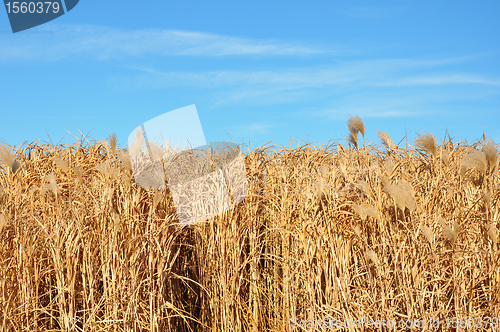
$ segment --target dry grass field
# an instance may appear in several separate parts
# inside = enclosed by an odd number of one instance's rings
[[[492,326],[479,326],[479,318],[500,316],[500,275],[498,239],[500,214],[500,180],[497,146],[487,138],[475,143],[437,142],[431,134],[418,135],[415,141],[401,142],[399,149],[384,132],[377,133],[385,145],[364,145],[365,126],[358,117],[349,119],[348,145],[333,143],[316,148],[306,144],[296,148],[270,146],[244,151],[249,193],[239,206],[204,223],[180,227],[169,191],[145,190],[134,182],[126,152],[116,147],[115,136],[106,143],[82,141],[74,145],[62,146],[30,144],[16,150],[0,145],[0,310],[0,331],[206,331],[403,330],[362,326],[343,328],[307,325],[330,319],[342,321],[369,318],[375,320],[441,320],[440,329],[421,328],[416,330],[452,331],[451,318],[475,318],[474,325],[456,330],[499,330]]]

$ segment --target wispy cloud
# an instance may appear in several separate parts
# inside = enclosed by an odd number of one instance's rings
[[[13,60],[32,59],[55,60],[70,58],[80,58],[97,60],[120,59],[130,57],[157,56],[215,56],[256,55],[273,56],[278,55],[301,56],[305,55],[344,52],[293,41],[263,40],[220,35],[202,32],[152,29],[124,30],[107,27],[84,25],[59,25],[53,24],[46,28],[55,33],[39,34],[22,34],[0,35],[0,60]]]
[[[114,78],[109,82],[117,90],[152,89],[185,86],[207,89],[218,89],[223,91],[225,102],[238,102],[249,100],[262,99],[271,96],[277,102],[292,101],[315,94],[332,94],[364,88],[409,87],[423,87],[459,85],[494,86],[500,85],[500,78],[479,74],[471,74],[452,71],[449,67],[466,60],[458,58],[425,60],[419,59],[398,59],[351,61],[343,61],[331,66],[280,69],[263,71],[236,70],[232,71],[180,72],[162,71],[157,69],[133,67],[143,74]]]
[[[500,79],[486,77],[484,76],[467,74],[459,73],[452,73],[450,74],[442,74],[434,75],[405,77],[396,82],[392,82],[392,85],[408,86],[427,85],[444,85],[467,84],[478,84],[496,86],[500,86]]]
[[[326,106],[296,114],[303,117],[343,118],[348,113],[355,113],[364,117],[405,117],[425,114],[440,109],[437,105],[462,101],[480,100],[486,96],[498,95],[499,78],[489,74],[460,72],[464,64],[475,60],[473,56],[460,58],[428,59],[397,59],[350,61],[340,61],[333,65],[297,68],[285,68],[261,71],[238,70],[230,71],[182,72],[162,71],[158,69],[134,67],[139,73],[128,77],[118,77],[109,82],[117,90],[156,89],[172,87],[188,87],[197,91],[208,91],[213,105],[220,107],[230,105],[275,105],[309,101],[313,104]]]

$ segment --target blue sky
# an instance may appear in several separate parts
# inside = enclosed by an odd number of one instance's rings
[[[367,142],[378,142],[375,130],[387,131],[396,143],[407,134],[411,143],[417,134],[427,130],[443,140],[446,131],[457,140],[475,140],[482,136],[483,131],[496,142],[500,143],[500,1],[369,1],[250,1],[168,1],[126,2],[82,0],[72,11],[51,22],[23,32],[12,34],[5,9],[0,11],[0,141],[16,146],[25,141],[49,142],[48,133],[53,142],[73,142],[80,131],[99,141],[115,131],[123,148],[129,134],[138,125],[163,113],[192,104],[196,105],[207,142],[227,140],[231,137],[236,141],[258,145],[268,141],[287,145],[291,139],[322,143],[333,139],[343,139],[347,133],[346,124],[349,114],[358,115],[365,121]]]

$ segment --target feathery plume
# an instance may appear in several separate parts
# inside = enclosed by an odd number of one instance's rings
[[[165,185],[164,180],[163,180],[157,176],[157,175],[146,172],[147,173],[142,173],[136,176],[135,177],[136,184],[141,187],[145,189],[165,189]]]
[[[131,178],[128,174],[124,173],[120,176],[120,178],[121,182],[125,184],[126,186],[130,185],[131,179]]]
[[[138,159],[142,159],[141,154],[143,147],[145,143],[144,132],[142,128],[137,126],[136,131],[136,136],[134,141],[130,144],[129,145],[129,152],[131,159],[136,163]]]
[[[369,185],[366,181],[362,180],[359,180],[356,185],[362,190],[364,194],[373,199],[375,199],[375,197]]]
[[[322,178],[320,178],[315,184],[315,193],[317,197],[322,198],[329,189],[329,186],[327,182]]]
[[[320,166],[319,169],[319,171],[322,177],[326,179],[328,175],[328,172],[327,167],[323,166]]]
[[[448,151],[444,150],[441,153],[441,157],[445,165],[448,166],[450,161],[450,155]]]
[[[357,136],[358,132],[357,131],[352,129],[353,128],[349,128],[350,133],[349,134],[347,138],[347,141],[353,145],[357,150],[358,148],[358,140]]]
[[[466,171],[467,171],[467,167],[465,165],[461,165],[460,172],[460,179],[463,180],[465,179]]]
[[[7,226],[8,222],[6,218],[1,214],[0,215],[0,233],[2,232],[3,228]]]
[[[447,225],[446,221],[444,218],[440,217],[438,220],[439,223],[443,229],[443,233],[447,242],[448,240],[452,245],[456,242],[460,228],[459,224],[455,221],[454,220],[453,227],[453,228]]]
[[[15,160],[15,158],[13,154],[8,147],[2,144],[0,144],[0,161],[8,167],[11,167]]]
[[[58,194],[60,190],[56,180],[56,177],[54,173],[50,173],[50,174],[44,176],[43,180],[48,183],[43,184],[42,188],[42,192],[52,191],[56,196]]]
[[[74,166],[74,171],[77,178],[75,179],[81,183],[82,182],[83,172],[83,168],[80,166],[76,166],[75,168]]]
[[[361,133],[364,139],[365,133],[365,127],[363,122],[359,116],[350,116],[347,123],[348,127],[351,132],[354,130],[357,132],[361,132]]]
[[[58,167],[62,169],[65,174],[68,174],[69,169],[68,164],[68,163],[58,158],[57,158],[55,159],[54,160],[54,164]]]
[[[361,236],[361,227],[360,229],[359,225],[357,225],[353,227],[353,229],[356,235],[359,237]]]
[[[16,159],[14,153],[10,151],[10,149],[6,146],[2,144],[0,144],[0,162],[1,162],[11,169],[13,173],[16,173],[19,168],[20,168],[21,164]]]
[[[491,193],[488,189],[488,192],[487,190],[484,196],[484,203],[487,209],[489,209],[491,208],[491,204],[492,198]]]
[[[422,225],[420,228],[422,232],[422,233],[432,245],[433,242],[434,236],[434,234],[432,230],[429,226],[425,225]]]
[[[151,156],[153,160],[162,160],[165,154],[165,149],[154,141],[150,141],[149,144],[149,148],[152,156]]]
[[[389,149],[394,149],[395,147],[395,145],[391,138],[389,136],[387,132],[377,131],[376,134],[381,140],[384,145]]]
[[[407,182],[404,182],[398,185],[388,185],[383,188],[383,191],[390,195],[394,199],[396,204],[403,212],[406,207],[412,212],[417,209],[417,205],[414,196],[414,192],[411,184]]]
[[[109,160],[106,162],[100,163],[95,166],[98,171],[103,175],[106,177],[110,175],[110,167]]]
[[[492,224],[491,223],[488,227],[487,234],[491,239],[495,246],[498,240],[498,230],[496,226]]]
[[[437,154],[437,141],[436,137],[432,134],[431,133],[427,133],[423,135],[421,135],[417,133],[418,138],[414,141],[415,146],[425,151],[429,154],[432,154],[435,158]]]
[[[366,252],[367,257],[376,265],[378,265],[378,259],[377,255],[373,250],[369,249]]]
[[[108,155],[110,154],[110,148],[108,142],[106,140],[102,139],[100,142],[101,145],[105,148]]]
[[[111,148],[113,154],[115,154],[117,142],[117,138],[116,133],[112,133],[109,137],[109,139],[108,137],[109,145]]]
[[[483,147],[483,152],[485,156],[487,163],[488,168],[490,172],[490,173],[495,171],[497,167],[499,157],[498,156],[498,152],[495,143],[491,140],[489,140]]]
[[[466,155],[464,157],[462,165],[466,167],[473,167],[471,168],[478,170],[483,176],[486,172],[488,163],[485,155],[483,152],[476,149],[471,149],[469,153]]]
[[[130,156],[128,153],[121,151],[119,151],[117,155],[118,155],[118,159],[130,170],[132,169],[132,166]]]
[[[351,144],[353,144],[358,150],[359,146],[357,136],[358,132],[361,132],[363,138],[363,142],[365,142],[365,129],[364,124],[360,117],[358,116],[350,116],[347,123],[347,124],[350,134],[347,139]]]
[[[112,216],[113,226],[115,230],[115,232],[119,232],[121,229],[122,228],[121,225],[120,215],[116,213],[113,213]]]
[[[368,205],[364,204],[362,205],[353,205],[353,207],[356,212],[361,218],[363,220],[365,220],[367,216],[374,217],[372,218],[378,219],[377,211],[375,208],[367,206]]]
[[[386,169],[386,173],[388,177],[392,177],[391,176],[394,171],[395,166],[393,161],[391,159],[387,159],[384,163],[385,169]]]

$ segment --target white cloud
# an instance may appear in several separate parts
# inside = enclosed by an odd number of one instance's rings
[[[397,88],[424,87],[445,87],[453,85],[498,86],[500,82],[498,78],[477,74],[468,74],[457,72],[451,72],[446,67],[466,60],[457,58],[432,60],[408,59],[367,60],[363,61],[343,61],[331,66],[294,68],[259,71],[238,70],[230,71],[182,72],[163,71],[156,69],[133,67],[142,73],[113,79],[109,82],[115,89],[122,90],[147,89],[157,89],[183,86],[214,90],[225,103],[236,103],[259,100],[268,103],[276,103],[289,102],[319,96],[332,95],[349,92],[365,88],[383,89],[389,87]]]
[[[500,86],[500,80],[476,75],[465,74],[459,73],[452,73],[450,74],[442,74],[422,76],[414,76],[403,78],[396,82],[394,82],[391,84],[400,86],[411,85],[443,85],[466,84],[480,84],[485,85]]]
[[[18,60],[23,59],[56,60],[76,57],[96,60],[121,59],[129,57],[158,56],[219,56],[242,55],[289,55],[298,56],[336,52],[320,47],[293,42],[273,40],[262,40],[219,35],[201,32],[152,29],[124,30],[107,27],[84,25],[61,25],[53,24],[39,30],[49,29],[55,33],[37,34],[22,34],[0,35],[0,60]]]

